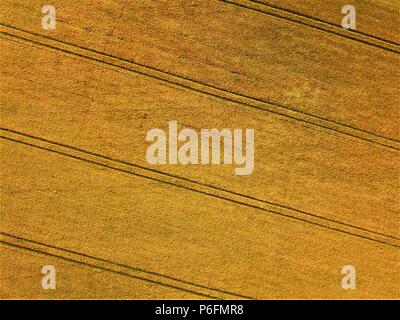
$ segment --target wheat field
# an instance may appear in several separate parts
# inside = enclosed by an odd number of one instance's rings
[[[400,2],[384,0],[353,1],[357,14],[357,30],[346,30],[341,27],[343,0],[294,1],[208,0],[199,1],[51,0],[57,11],[56,29],[46,31],[42,26],[42,0],[5,0],[1,2],[1,220],[0,297],[4,299],[400,299],[400,213],[399,28]],[[247,177],[234,174],[235,165],[150,165],[146,159],[146,135],[153,127],[168,131],[168,122],[176,119],[179,129],[228,128],[254,128],[254,171]],[[45,291],[41,285],[45,264],[55,266],[57,289]],[[342,268],[349,264],[356,269],[356,289],[347,290],[342,288]]]

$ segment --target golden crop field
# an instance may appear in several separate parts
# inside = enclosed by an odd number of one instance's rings
[[[353,1],[356,12],[357,29],[343,29],[341,9],[348,1],[160,0],[51,0],[56,12],[56,28],[43,28],[43,0],[4,0],[0,2],[1,142],[0,299],[400,299],[400,45],[399,41],[400,1],[384,0]],[[204,149],[215,157],[213,145],[200,148],[189,165],[173,158],[173,142],[182,146],[181,132],[198,133],[199,144],[204,129],[227,129],[254,129],[254,166],[247,175],[236,174],[239,163],[236,154],[248,152],[245,146],[230,145],[231,163],[201,163]],[[156,128],[166,133],[167,150],[165,163],[149,164],[149,133]],[[56,288],[44,288],[44,266],[54,266]],[[354,288],[344,287],[345,265],[355,269]],[[176,121],[178,141],[172,142],[172,121]]]

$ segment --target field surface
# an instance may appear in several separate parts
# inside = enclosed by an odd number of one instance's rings
[[[42,29],[42,1],[2,0],[0,24],[1,209],[0,228],[0,299],[369,299],[400,299],[400,124],[399,99],[400,64],[399,25],[400,1],[353,1],[357,12],[357,30],[346,30],[341,27],[343,1],[207,0],[192,1],[52,0],[58,14],[55,30]],[[146,133],[155,127],[168,131],[169,121],[177,121],[178,129],[254,129],[254,171],[248,176],[235,176],[235,165],[150,165],[146,159]],[[55,266],[57,283],[55,291],[42,289],[42,266]],[[342,289],[342,266],[353,265],[356,271],[356,289]]]

